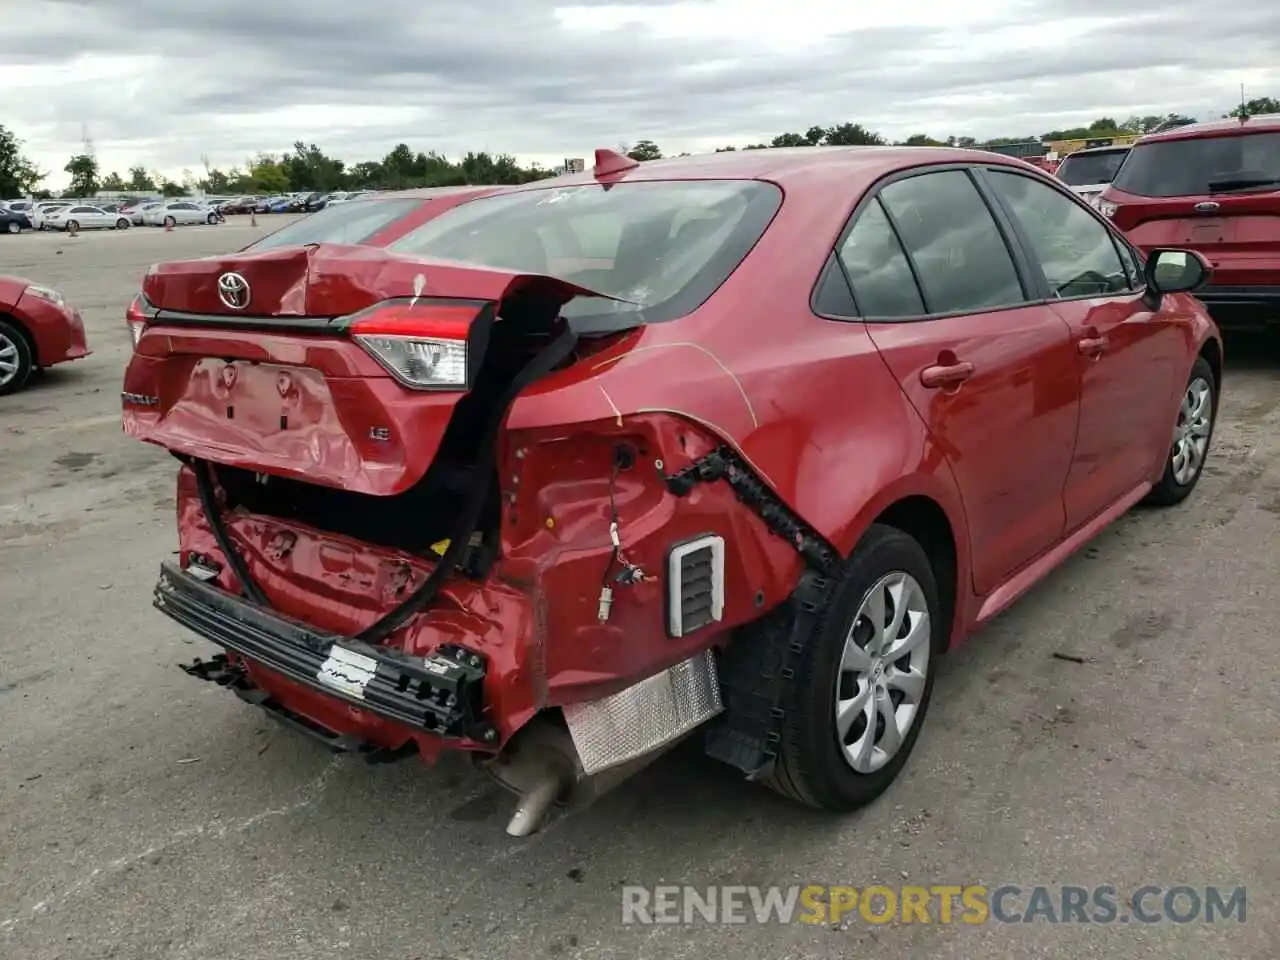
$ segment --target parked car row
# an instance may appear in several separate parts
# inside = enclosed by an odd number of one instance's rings
[[[246,214],[251,213],[266,214],[312,212],[317,211],[331,204],[343,203],[366,195],[372,191],[328,191],[293,193],[264,197],[246,196],[224,201],[218,204],[218,209],[225,214]]]
[[[160,200],[97,204],[72,200],[40,201],[16,200],[0,204],[0,233],[16,234],[28,229],[63,231],[73,233],[83,230],[103,229],[124,230],[132,226],[172,227],[189,224],[217,224],[225,219],[218,210],[199,200],[187,199],[160,199]]]

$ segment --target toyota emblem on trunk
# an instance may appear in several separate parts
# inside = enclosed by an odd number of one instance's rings
[[[236,310],[243,310],[249,305],[251,294],[250,287],[246,279],[238,273],[226,273],[219,277],[217,283],[218,293],[221,300],[228,308]]]

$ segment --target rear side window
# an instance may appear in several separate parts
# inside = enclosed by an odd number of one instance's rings
[[[473,200],[445,212],[388,246],[393,253],[458,261],[565,280],[615,299],[581,297],[566,304],[561,313],[580,334],[600,333],[680,318],[700,306],[729,278],[769,226],[782,201],[781,191],[774,184],[752,180],[692,180],[688,181],[623,181],[611,185],[594,183],[520,190]]]
[[[1280,189],[1280,131],[1238,135],[1148,142],[1135,145],[1113,182],[1116,188],[1130,194],[1152,198],[1194,196],[1237,191]]]
[[[838,253],[854,292],[859,314],[866,319],[890,319],[920,316],[926,312],[908,260],[879,201],[874,199],[858,217]]]
[[[1000,171],[987,171],[987,178],[997,195],[1006,203],[1021,226],[1042,268],[1052,296],[1062,298],[1109,295],[1129,289],[1129,279],[1109,230],[1074,199],[1048,185],[1019,174]]]
[[[320,243],[332,243],[357,245],[363,243],[389,225],[419,208],[425,201],[421,197],[364,201],[328,206],[271,234],[248,246],[244,250],[259,250],[279,247]]]
[[[923,290],[927,312],[934,314],[973,312],[1019,304],[1027,300],[1008,247],[993,216],[969,175],[958,169],[910,177],[888,185],[879,193],[915,266]]]

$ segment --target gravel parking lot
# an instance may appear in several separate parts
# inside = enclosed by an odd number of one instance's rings
[[[0,956],[33,960],[60,958],[523,958],[928,957],[951,958],[1219,958],[1272,960],[1280,955],[1280,716],[1280,358],[1254,341],[1229,341],[1225,407],[1201,487],[1181,509],[1134,512],[945,663],[925,733],[903,780],[874,807],[839,822],[807,812],[681,750],[584,812],[522,842],[503,835],[512,798],[463,766],[371,766],[329,756],[218,689],[185,677],[173,664],[209,652],[150,608],[158,561],[174,548],[171,457],[120,436],[118,387],[129,349],[122,314],[150,262],[235,250],[286,217],[208,227],[0,238],[0,271],[58,287],[84,312],[94,356],[50,371],[26,392],[0,400],[0,923]],[[842,925],[622,925],[623,884],[876,884],[1074,885],[1248,887],[1246,922],[1126,924],[871,924],[855,916]]]

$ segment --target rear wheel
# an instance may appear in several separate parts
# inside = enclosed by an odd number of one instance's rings
[[[171,228],[176,226],[176,219],[172,216],[166,216],[163,221],[163,225],[167,228]]]
[[[207,223],[210,225],[215,225],[218,221],[217,215],[213,213],[210,213],[207,218]]]
[[[933,691],[934,665],[944,633],[935,578],[926,552],[913,538],[894,528],[874,524],[839,573],[830,604],[810,636],[789,693],[776,770],[767,782],[774,790],[809,805],[835,811],[848,811],[869,803],[885,791],[905,765],[921,729]]]
[[[23,333],[12,324],[4,320],[0,320],[0,395],[4,395],[14,393],[23,388],[31,375],[34,363],[31,348]]]
[[[6,225],[6,231],[10,234],[19,234],[22,229],[20,222],[16,220],[9,220]]]
[[[116,223],[116,229],[121,230],[127,230],[130,226],[130,221],[126,218],[119,218]]]
[[[70,233],[74,233],[79,231],[79,226],[78,221],[72,220],[68,220],[65,226],[65,230]]]
[[[1194,364],[1186,387],[1181,396],[1171,447],[1162,478],[1146,497],[1146,502],[1159,506],[1169,506],[1179,503],[1189,495],[1198,482],[1206,462],[1216,418],[1218,399],[1213,371],[1206,359],[1201,355]]]

